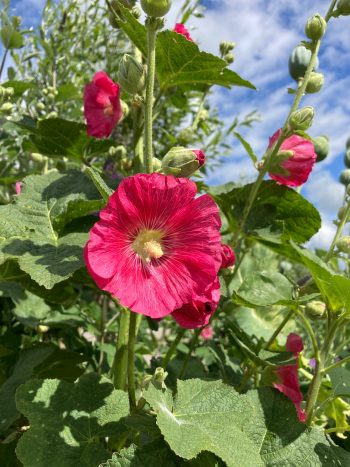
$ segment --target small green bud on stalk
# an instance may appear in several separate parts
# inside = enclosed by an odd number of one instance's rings
[[[314,145],[315,153],[317,154],[317,158],[316,162],[320,162],[324,160],[327,156],[329,152],[329,140],[327,136],[323,135],[317,137],[312,139],[312,141]]]
[[[311,51],[304,46],[300,45],[295,47],[292,52],[289,58],[289,62],[288,64],[289,68],[289,72],[291,76],[294,80],[298,82],[302,78],[304,77],[306,71],[311,59]],[[318,68],[318,60],[317,57],[313,71]]]
[[[173,175],[177,177],[189,177],[195,173],[199,167],[204,164],[204,154],[200,151],[202,158],[201,158],[192,150],[186,148],[180,147],[173,147],[165,156],[162,161],[162,170],[165,175]]]
[[[312,107],[308,106],[298,110],[292,113],[290,117],[288,122],[291,129],[295,131],[301,130],[302,131],[306,131],[312,124],[313,119],[314,115],[314,110]]]
[[[326,30],[327,24],[325,20],[322,16],[317,13],[318,14],[316,14],[310,18],[308,20],[305,27],[305,32],[306,36],[314,41],[316,41],[322,38]]]
[[[226,41],[222,41],[220,44],[220,53],[223,57],[224,56],[229,53],[233,50],[236,44],[234,42]]]
[[[347,187],[350,183],[350,169],[346,169],[342,171],[339,178],[340,183],[341,183]]]
[[[234,62],[234,55],[232,53],[228,53],[222,58],[229,64],[230,64]]]
[[[44,103],[43,102],[39,102],[36,104],[36,108],[39,110],[44,110],[46,108]]]
[[[184,144],[188,144],[193,140],[194,136],[194,130],[191,126],[181,130],[181,131],[178,136],[178,139],[180,143]]]
[[[20,16],[12,16],[11,20],[12,22],[13,27],[16,29],[18,29],[21,25],[22,21],[22,17]]]
[[[309,80],[306,87],[306,93],[316,93],[320,91],[323,86],[324,82],[324,75],[321,73],[312,72]]]
[[[350,253],[350,237],[348,236],[343,236],[345,237],[341,237],[337,242],[336,245],[339,251],[345,253]]]
[[[310,302],[305,306],[305,312],[308,317],[312,320],[318,320],[325,319],[326,317],[326,304],[320,301],[314,300]]]
[[[170,9],[172,4],[172,0],[141,0],[141,6],[143,10],[148,16],[153,17],[163,17],[168,13]]]
[[[344,206],[340,208],[338,212],[338,218],[340,221],[344,218],[346,211],[346,207]],[[348,216],[348,219],[347,217],[346,222],[349,222],[350,220],[350,216]]]
[[[30,157],[34,162],[43,163],[44,161],[44,156],[42,154],[38,153],[31,153]]]
[[[337,15],[341,15],[346,16],[350,15],[350,0],[338,0],[336,12]]]
[[[143,65],[130,55],[124,54],[119,64],[118,77],[118,81],[122,89],[126,92],[133,95],[138,93],[142,91],[145,85],[145,73]]]
[[[348,168],[350,168],[350,147],[348,150],[347,148],[344,158],[344,165]]]
[[[13,104],[9,102],[4,102],[0,107],[0,113],[2,113],[8,115],[12,112],[13,108]]]
[[[12,97],[14,94],[14,88],[12,87],[3,88],[5,89],[5,96],[8,98]]]

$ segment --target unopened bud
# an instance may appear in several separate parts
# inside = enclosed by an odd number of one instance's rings
[[[155,157],[154,156],[152,160],[153,166],[153,170],[154,172],[158,172],[161,171],[162,167],[162,161]]]
[[[336,245],[339,251],[345,253],[350,253],[350,237],[348,236],[343,236],[345,237],[341,237],[337,242]]]
[[[21,25],[22,21],[22,17],[20,16],[12,16],[11,18],[12,24],[15,29],[18,29]]]
[[[341,183],[346,186],[348,186],[350,183],[350,169],[346,169],[342,171],[339,178],[340,183]]]
[[[311,126],[314,115],[314,110],[312,107],[308,106],[293,112],[290,117],[288,122],[291,129],[297,131],[297,130],[306,131]]]
[[[5,89],[5,96],[9,98],[13,96],[14,94],[14,88],[12,87],[3,88]]]
[[[129,112],[129,107],[127,103],[125,101],[121,100],[121,108],[122,106],[123,117],[121,118],[125,119],[128,116]]]
[[[31,156],[31,159],[35,162],[42,163],[44,160],[44,156],[42,154],[38,153],[31,153],[30,158]]]
[[[209,118],[209,114],[208,110],[204,109],[203,109],[199,112],[198,117],[198,121],[201,122],[205,121]]]
[[[308,20],[305,27],[305,32],[306,36],[314,41],[316,41],[322,38],[326,30],[327,24],[325,20],[322,16],[317,13],[318,14],[316,14],[310,18]]]
[[[39,102],[36,104],[36,108],[39,110],[44,110],[46,108],[44,103],[43,102]]]
[[[186,148],[180,147],[174,147],[166,154],[162,161],[162,165],[163,173],[167,175],[174,175],[178,177],[189,177],[195,173],[205,162],[205,156],[202,150],[191,150]]]
[[[232,53],[228,53],[222,58],[229,64],[230,64],[234,62],[234,55]]]
[[[346,210],[348,209],[344,206],[340,208],[338,212],[338,216],[337,214],[339,220],[342,221],[344,217],[346,214]],[[350,220],[350,216],[348,216],[346,220],[346,222],[349,222]]]
[[[314,145],[314,149],[317,156],[317,158],[316,162],[320,162],[324,160],[327,156],[329,152],[329,141],[327,136],[322,135],[312,139],[312,141]]]
[[[49,326],[45,325],[38,325],[37,330],[39,331],[37,332],[43,333],[47,333],[49,330],[50,329]]]
[[[131,14],[132,14],[134,18],[139,19],[141,16],[141,11],[138,7],[134,6],[131,10]]]
[[[11,113],[13,108],[13,104],[9,102],[4,102],[0,107],[0,113],[6,114],[10,114]]]
[[[194,136],[194,129],[191,127],[189,127],[182,130],[181,131],[178,136],[178,141],[182,144],[188,144],[193,140]]]
[[[344,163],[347,168],[350,168],[350,147],[348,150],[347,148],[344,158]]]
[[[233,42],[226,41],[222,41],[220,44],[220,52],[222,56],[223,56],[231,52],[234,48],[236,44]]]
[[[295,47],[292,52],[289,58],[289,71],[291,76],[295,81],[299,81],[299,79],[304,77],[306,71],[311,59],[311,51],[304,46],[300,45]],[[318,60],[317,57],[313,71],[318,68]]]
[[[172,4],[172,0],[141,0],[141,6],[143,10],[148,16],[153,17],[163,17],[168,13],[170,9]]]
[[[306,93],[316,93],[320,91],[324,83],[324,75],[321,73],[312,72],[309,80],[306,87]]]
[[[345,16],[350,15],[350,0],[338,0],[336,12],[338,15],[342,15]]]
[[[145,74],[143,65],[136,60],[131,56],[125,53],[121,60],[119,65],[118,76],[118,81],[122,89],[126,92],[133,95],[138,93],[142,91],[145,85]]]
[[[318,320],[326,318],[326,304],[320,301],[314,300],[310,302],[305,306],[305,312],[308,317],[313,320]]]

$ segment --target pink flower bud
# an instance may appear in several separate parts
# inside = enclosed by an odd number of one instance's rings
[[[213,337],[213,330],[211,325],[208,325],[201,331],[200,336],[205,340],[211,340]]]
[[[187,40],[193,42],[193,39],[192,39],[188,30],[183,23],[176,23],[175,27],[174,27],[173,31],[186,37]]]
[[[120,98],[120,90],[119,85],[111,80],[105,72],[101,71],[95,74],[92,82],[85,86],[84,93],[84,112],[87,123],[87,131],[88,135],[100,138],[109,137],[117,123],[121,120],[123,113]]]
[[[297,135],[292,135],[283,142],[269,172],[271,178],[284,185],[295,187],[302,185],[307,181],[316,160],[317,156],[315,152],[313,143],[310,141]],[[270,139],[269,144],[269,148],[272,148],[275,143],[279,138],[281,130],[278,130]]]
[[[15,184],[15,190],[17,195],[21,194],[22,187],[22,183],[19,181],[18,180]]]
[[[196,158],[199,164],[199,167],[203,166],[205,162],[206,157],[203,151],[201,150],[195,150],[191,151],[196,155]]]
[[[230,246],[226,244],[222,244],[221,247],[221,258],[222,260],[221,269],[231,268],[235,265],[236,259],[235,253],[234,252]]]

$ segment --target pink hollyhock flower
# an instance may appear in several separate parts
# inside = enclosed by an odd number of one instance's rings
[[[235,253],[234,252],[230,246],[226,244],[222,244],[221,247],[221,257],[222,261],[221,268],[223,269],[227,268],[231,268],[235,265],[236,259]]]
[[[113,82],[104,71],[100,71],[95,74],[92,83],[86,84],[84,91],[84,112],[87,123],[87,131],[88,135],[98,138],[102,138],[110,136],[115,125],[119,122],[122,117],[122,109],[120,99],[120,89],[118,84]]]
[[[307,181],[317,157],[315,152],[313,143],[297,135],[293,135],[285,140],[282,144],[280,148],[276,159],[280,158],[270,170],[269,174],[271,178],[284,185],[295,187],[302,185]],[[271,148],[280,136],[281,130],[279,130],[269,139],[269,148]]]
[[[175,27],[174,27],[173,31],[186,37],[187,40],[193,42],[193,39],[192,39],[188,30],[183,23],[176,23]]]
[[[202,296],[197,298],[190,302],[185,304],[179,309],[175,310],[172,315],[178,324],[182,327],[191,329],[206,326],[217,307],[220,299],[220,284],[218,279],[216,278],[214,282],[207,289]]]
[[[192,151],[196,156],[196,158],[199,164],[199,167],[203,166],[205,162],[206,158],[206,157],[203,151],[201,150],[192,150]]]
[[[22,187],[22,183],[19,181],[18,180],[15,184],[15,190],[17,195],[21,194]]]
[[[205,340],[211,340],[213,337],[213,330],[211,325],[208,325],[201,331],[200,336]]]
[[[90,238],[84,249],[84,255],[88,270],[98,286],[118,298],[122,305],[136,312],[155,318],[161,318],[196,300],[201,301],[216,279],[221,262],[220,247],[220,228],[221,224],[218,207],[209,195],[196,196],[197,192],[195,183],[188,179],[154,174],[138,174],[124,179],[109,199],[107,205],[100,213],[100,219],[90,231]]]
[[[306,421],[305,411],[301,407],[301,403],[303,399],[303,396],[300,390],[298,376],[298,363],[297,361],[299,354],[303,349],[303,344],[301,338],[296,334],[290,333],[287,339],[286,347],[286,351],[294,353],[296,360],[296,364],[281,366],[275,371],[278,378],[278,382],[273,383],[273,386],[281,392],[292,401],[296,408],[299,420],[303,423]]]

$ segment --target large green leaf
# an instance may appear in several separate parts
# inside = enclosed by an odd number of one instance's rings
[[[29,274],[32,279],[49,290],[56,284],[68,278],[77,270],[83,266],[82,249],[87,240],[87,232],[74,232],[63,235],[59,235],[65,225],[74,219],[88,214],[101,208],[103,204],[99,194],[90,180],[83,174],[77,171],[72,171],[62,174],[53,171],[46,175],[34,175],[24,178],[22,192],[16,198],[13,204],[0,207],[0,264],[9,259],[17,260],[21,270]]]
[[[337,311],[344,309],[349,313],[350,311],[350,279],[335,273],[318,257],[310,251],[293,244],[293,248],[297,252],[301,259],[301,260],[310,271],[320,291],[330,310]]]
[[[241,78],[238,74],[227,68],[227,63],[223,60],[211,54],[200,51],[197,45],[193,42],[188,41],[184,36],[168,30],[159,33],[157,37],[156,62],[156,70],[161,89],[178,86],[188,89],[204,90],[209,85],[219,85],[230,88],[233,86],[242,86],[256,89],[251,83]],[[138,48],[142,51],[143,55],[147,56],[146,44],[147,44],[145,27],[124,7],[119,5],[123,13],[124,21],[119,22],[120,26]]]
[[[301,467],[308,465],[315,467],[322,466],[346,466],[350,461],[350,454],[331,443],[321,430],[308,428],[298,422],[295,408],[291,402],[276,390],[267,388],[256,391],[251,391],[246,395],[238,395],[232,387],[227,386],[220,382],[208,382],[195,380],[178,381],[178,392],[174,400],[169,390],[162,391],[150,386],[145,395],[146,399],[157,413],[157,422],[165,439],[176,454],[186,459],[191,459],[204,450],[213,452],[225,461],[228,467],[288,466]]]
[[[29,419],[30,430],[25,433],[20,440],[16,451],[19,458],[25,467],[46,467],[50,465],[57,467],[92,467],[108,460],[110,454],[99,440],[109,436],[113,436],[119,427],[119,420],[127,415],[129,411],[128,397],[123,391],[115,390],[112,384],[107,379],[92,373],[82,376],[75,384],[55,379],[39,380],[32,380],[23,385],[17,390],[16,397],[17,409]]]
[[[259,189],[255,203],[246,224],[246,233],[253,235],[263,235],[264,237],[279,238],[283,240],[292,239],[296,242],[303,243],[310,239],[317,232],[321,226],[321,219],[319,214],[315,207],[294,190],[278,184],[273,181],[264,181]],[[212,189],[209,190],[224,212],[228,219],[232,219],[232,215],[234,215],[233,224],[234,220],[242,217],[243,211],[252,188],[252,183],[241,187],[231,189],[232,185],[229,184],[228,191],[223,187]],[[235,225],[231,225],[232,229],[236,227],[236,222]]]

